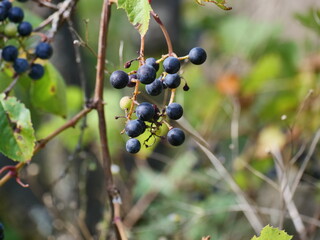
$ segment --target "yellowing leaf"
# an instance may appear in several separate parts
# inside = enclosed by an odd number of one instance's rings
[[[31,120],[30,111],[20,102],[14,97],[10,96],[6,98],[5,94],[0,94],[0,151],[5,155],[11,159],[17,161],[24,162],[31,159],[35,145],[35,139],[33,126]]]
[[[283,230],[279,230],[278,228],[274,228],[268,225],[261,230],[260,237],[258,237],[254,236],[251,240],[291,240],[292,238],[293,237],[289,235]]]
[[[31,100],[34,106],[43,111],[58,115],[65,117],[67,112],[66,95],[66,88],[64,80],[60,73],[59,73],[51,63],[47,62],[45,66],[45,72],[44,76],[40,79],[36,81],[32,81],[31,92]]]
[[[126,12],[130,22],[137,28],[141,36],[145,35],[149,27],[150,13],[152,10],[151,6],[148,0],[118,0],[118,8],[123,8]]]
[[[233,7],[228,7],[224,4],[226,4],[226,1],[224,0],[215,0],[217,1],[211,0],[195,0],[198,4],[203,5],[205,5],[201,2],[205,1],[203,2],[208,2],[216,4],[218,7],[224,10],[231,10],[232,8]]]

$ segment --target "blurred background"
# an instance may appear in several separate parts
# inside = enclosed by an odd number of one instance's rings
[[[121,192],[123,204],[123,219],[130,239],[153,240],[179,239],[196,240],[211,234],[213,240],[250,240],[255,233],[255,228],[269,224],[284,229],[296,239],[311,240],[320,238],[320,167],[319,163],[320,151],[318,145],[320,131],[320,4],[318,0],[293,1],[259,0],[231,0],[226,4],[234,9],[225,12],[209,2],[202,7],[191,0],[152,0],[152,6],[167,27],[173,43],[174,51],[178,56],[185,56],[194,46],[201,46],[207,51],[208,59],[202,66],[183,63],[182,75],[190,87],[189,91],[178,90],[176,99],[184,108],[184,117],[172,125],[183,127],[187,133],[186,143],[176,149],[163,141],[159,141],[136,155],[128,154],[125,150],[126,136],[119,134],[124,126],[124,119],[115,120],[115,116],[124,115],[119,106],[120,97],[132,95],[132,89],[116,90],[109,85],[110,72],[122,69],[124,63],[138,56],[140,36],[129,22],[124,11],[113,6],[111,18],[107,52],[105,96],[109,143],[114,165],[112,169],[116,183]],[[21,173],[23,181],[30,184],[30,188],[21,188],[13,179],[0,189],[0,220],[5,226],[6,240],[34,240],[105,239],[109,232],[109,213],[103,183],[103,172],[101,167],[96,113],[92,112],[74,128],[69,129],[50,142]],[[96,57],[86,48],[81,48],[83,64],[80,70],[76,66],[72,35],[65,23],[54,38],[54,54],[52,62],[62,75],[66,85],[67,119],[81,110],[86,98],[90,97],[94,88]],[[102,0],[90,1],[79,1],[73,16],[74,28],[91,49],[96,52]],[[32,111],[32,117],[38,139],[44,138],[67,120],[33,108],[22,92],[21,97]],[[159,58],[168,51],[160,27],[152,20],[146,38],[146,57]],[[51,11],[30,2],[23,7],[30,10],[26,17],[40,19],[50,15]],[[1,155],[1,166],[14,163]],[[143,89],[139,101],[150,100]],[[161,106],[164,95],[151,100]],[[84,76],[86,83],[86,91],[81,87],[80,80]],[[129,71],[136,69],[137,65],[133,64]],[[298,217],[292,217],[293,213],[298,213]],[[303,232],[307,234],[307,238],[303,239]]]

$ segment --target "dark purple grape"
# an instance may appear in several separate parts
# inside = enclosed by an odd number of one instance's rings
[[[165,78],[164,77],[164,82],[167,87],[173,89],[173,88],[177,88],[180,85],[181,81],[181,77],[179,75],[175,73],[176,74],[167,74]]]
[[[28,70],[29,66],[29,64],[27,60],[22,58],[17,58],[14,62],[13,67],[16,73],[19,74],[20,74]]]
[[[39,64],[33,63],[30,68],[30,71],[28,75],[31,79],[37,80],[43,77],[45,71],[43,66]]]
[[[160,79],[156,79],[155,81],[150,84],[147,84],[145,87],[147,93],[152,96],[156,96],[160,94],[162,92],[163,88],[163,83]]]
[[[2,21],[6,19],[8,15],[8,11],[7,7],[3,4],[1,5],[0,6],[0,21]]]
[[[6,0],[5,0],[1,2],[0,3],[0,7],[2,7],[2,6],[6,8],[8,10],[12,7],[12,3],[10,1]]]
[[[112,73],[110,77],[110,82],[113,87],[117,89],[121,89],[125,87],[126,87],[129,82],[129,77],[127,73],[121,70],[117,70]]]
[[[205,62],[207,57],[207,55],[204,49],[199,47],[194,47],[196,48],[192,48],[189,53],[189,58],[190,62],[196,65],[199,65]]]
[[[155,109],[153,105],[147,102],[144,102],[142,103],[136,107],[136,115],[140,120],[144,121],[148,121],[152,120],[155,114]]]
[[[148,65],[145,64],[140,67],[139,68],[137,71],[137,77],[140,82],[144,84],[149,84],[153,82],[155,80],[156,76],[156,71],[152,66]]]
[[[53,52],[52,46],[49,43],[45,42],[40,42],[36,47],[35,52],[36,56],[40,58],[41,59],[48,59],[52,56]]]
[[[148,65],[152,66],[157,72],[159,69],[159,63],[157,63],[155,58],[148,58],[145,60],[145,64]]]
[[[24,13],[22,9],[18,7],[13,7],[9,9],[8,14],[8,18],[11,22],[18,23],[22,21],[24,17]]]
[[[20,23],[18,26],[18,32],[20,36],[29,36],[31,33],[33,29],[32,25],[28,22],[25,21],[25,22]]]
[[[166,58],[163,63],[164,70],[168,73],[173,74],[178,72],[180,68],[180,63],[179,59],[175,58],[177,57],[173,57],[169,56],[171,57]]]
[[[141,146],[140,142],[136,139],[134,138],[129,139],[126,143],[126,148],[127,152],[134,154],[140,151],[141,147]]]
[[[168,105],[166,109],[166,113],[169,118],[173,120],[177,120],[181,118],[183,114],[183,109],[181,105],[177,103],[172,103]]]
[[[178,146],[182,144],[185,140],[185,135],[183,131],[179,128],[173,128],[168,132],[167,137],[167,139],[170,144],[174,146]]]
[[[15,47],[11,45],[4,47],[2,51],[2,58],[6,61],[8,61],[13,62],[18,56],[18,49]]]
[[[128,121],[125,127],[125,131],[128,136],[131,137],[137,137],[143,133],[145,131],[146,127],[145,123],[142,121],[138,119],[134,119],[136,120],[132,120]]]

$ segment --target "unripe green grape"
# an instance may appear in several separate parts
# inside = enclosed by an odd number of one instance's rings
[[[4,34],[8,37],[15,37],[17,33],[17,25],[14,23],[10,22],[8,23],[7,23],[4,29]]]
[[[123,96],[125,97],[122,97],[119,104],[121,109],[126,110],[124,109],[128,109],[130,108],[132,103],[132,99],[128,96]]]

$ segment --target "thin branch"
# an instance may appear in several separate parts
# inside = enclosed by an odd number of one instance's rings
[[[52,38],[53,36],[56,32],[60,23],[69,18],[72,11],[75,6],[79,0],[65,0],[65,1],[57,5],[58,8],[56,12],[55,12],[42,22],[38,27],[33,30],[36,32],[41,30],[45,27],[50,24],[52,24],[52,26],[50,30],[50,34],[49,38]]]
[[[243,208],[242,210],[252,227],[256,233],[260,233],[263,226],[262,220],[260,219],[259,215],[256,214],[256,210],[254,205],[246,198],[245,193],[241,189],[221,162],[209,149],[209,146],[203,138],[196,133],[188,122],[183,118],[182,118],[177,121],[182,128],[189,132],[198,146],[208,158],[217,171],[219,175],[223,177],[223,178],[230,187],[231,189],[236,195],[240,204],[242,204]]]
[[[107,122],[106,124],[104,105],[103,99],[104,75],[104,65],[106,56],[107,38],[108,28],[111,11],[111,5],[109,0],[104,0],[101,15],[99,36],[98,49],[97,69],[96,74],[96,82],[95,87],[94,102],[96,105],[96,109],[98,114],[100,142],[101,146],[102,158],[105,180],[109,199],[109,204],[111,211],[112,217],[111,219],[116,226],[116,234],[117,238],[123,240],[127,240],[124,230],[120,215],[120,206],[121,200],[119,192],[116,188],[114,184],[111,169],[111,158],[108,146],[107,129]]]
[[[5,95],[5,97],[7,97],[11,91],[18,81],[19,77],[19,75],[18,75],[14,77],[14,79],[10,84],[3,92]]]
[[[231,134],[232,144],[231,148],[232,152],[232,160],[235,160],[236,158],[239,154],[239,121],[241,108],[239,102],[237,98],[232,98],[231,101],[232,99],[233,110],[231,124]]]
[[[293,197],[299,184],[303,174],[313,154],[318,143],[320,139],[320,130],[319,128],[316,132],[316,133],[311,144],[308,152],[306,157],[305,157],[303,162],[299,170],[292,186],[292,193]]]
[[[171,40],[166,28],[165,27],[158,15],[159,14],[157,14],[153,11],[151,11],[151,14],[155,20],[159,25],[163,33],[166,40],[166,41],[168,48],[168,54],[170,57],[173,53],[173,49]]]
[[[60,8],[55,4],[53,4],[50,2],[42,0],[32,0],[37,3],[41,6],[44,6],[51,9],[57,10]]]
[[[278,150],[274,150],[270,152],[273,156],[276,164],[278,168],[278,171],[277,171],[280,184],[281,191],[280,192],[284,201],[290,217],[293,223],[295,228],[299,235],[301,239],[302,240],[307,240],[306,231],[304,224],[296,206],[293,200],[293,195],[289,185],[289,181],[288,179],[286,167],[284,164],[281,154]]]
[[[83,64],[79,45],[75,44],[75,41],[79,40],[78,37],[79,36],[74,28],[72,19],[68,17],[67,21],[69,28],[73,41],[73,45],[75,53],[75,60],[77,64],[78,73],[79,75],[80,85],[83,92],[83,94],[84,102],[87,103],[89,99],[89,95],[88,94],[86,77],[85,76]]]

